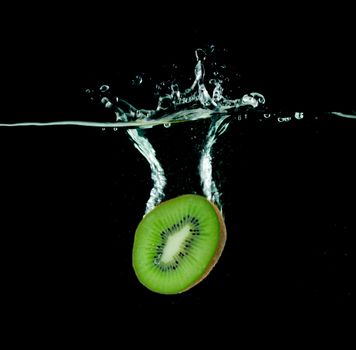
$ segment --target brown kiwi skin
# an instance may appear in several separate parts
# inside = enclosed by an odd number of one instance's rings
[[[213,207],[218,217],[220,225],[220,237],[218,246],[216,251],[210,263],[203,274],[196,282],[189,286],[185,289],[179,292],[180,293],[186,292],[187,291],[198,284],[204,279],[206,278],[218,261],[223,251],[226,242],[227,234],[226,227],[222,214],[218,208],[213,202],[209,201],[210,203]]]

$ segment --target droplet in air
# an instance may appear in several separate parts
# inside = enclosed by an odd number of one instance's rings
[[[137,86],[142,84],[143,80],[143,79],[142,75],[138,74],[139,75],[136,75],[134,79],[132,81],[132,85],[133,85]]]
[[[299,120],[302,119],[303,119],[304,115],[303,116],[303,112],[295,112],[295,119]]]
[[[206,52],[203,50],[199,48],[196,50],[195,51],[196,59],[199,61],[205,60],[206,56]]]
[[[102,87],[101,85],[99,89],[100,91],[101,92],[105,92],[109,90],[109,86],[107,85],[102,85]]]
[[[101,103],[105,105],[105,108],[110,108],[112,107],[112,103],[110,101],[107,97],[103,97],[101,100]]]

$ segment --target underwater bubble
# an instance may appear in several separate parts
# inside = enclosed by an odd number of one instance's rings
[[[169,128],[171,125],[171,123],[164,123],[164,126],[165,128]]]

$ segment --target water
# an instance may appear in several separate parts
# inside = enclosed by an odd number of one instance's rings
[[[151,172],[151,177],[153,182],[153,186],[150,193],[150,196],[146,204],[145,214],[152,210],[155,206],[161,202],[164,197],[164,190],[167,181],[165,175],[163,168],[157,158],[155,150],[152,145],[145,136],[143,131],[139,129],[129,129],[127,132],[134,144],[137,150],[145,157],[148,162],[150,166]]]
[[[205,67],[204,63],[207,57],[204,50],[199,49],[195,50],[196,63],[194,70],[194,80],[191,86],[183,90],[175,83],[170,83],[169,93],[160,95],[156,109],[139,109],[119,97],[111,97],[109,85],[102,85],[99,89],[101,96],[101,102],[105,107],[113,112],[116,120],[112,122],[91,122],[70,120],[66,121],[38,122],[31,122],[7,124],[0,124],[2,127],[47,126],[58,126],[69,125],[101,128],[103,130],[111,127],[116,132],[119,128],[125,130],[135,147],[149,163],[153,185],[146,205],[145,214],[151,210],[165,198],[165,189],[167,181],[164,169],[157,157],[156,152],[146,133],[147,129],[161,125],[168,128],[177,123],[190,122],[205,119],[210,119],[210,124],[200,152],[200,159],[197,165],[203,194],[222,210],[221,194],[218,185],[213,177],[214,156],[213,149],[218,139],[228,128],[231,121],[240,121],[253,118],[259,121],[273,121],[279,123],[288,123],[303,120],[306,114],[302,112],[284,113],[271,113],[264,109],[265,99],[263,95],[257,92],[251,92],[235,99],[225,98],[224,93],[224,81],[228,81],[228,77],[221,78],[220,74],[213,72],[214,78],[209,80],[208,85],[205,80]],[[339,112],[329,112],[329,116],[356,119],[356,115]],[[138,74],[132,81],[132,85],[141,85],[144,77]]]

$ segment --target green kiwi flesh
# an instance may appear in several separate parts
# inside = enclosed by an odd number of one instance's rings
[[[186,291],[200,282],[208,275],[220,257],[226,241],[226,230],[223,218],[218,208],[203,196],[187,194],[165,201],[156,207],[143,218],[136,230],[133,249],[133,267],[139,281],[146,287],[152,291],[163,294],[176,294]]]

